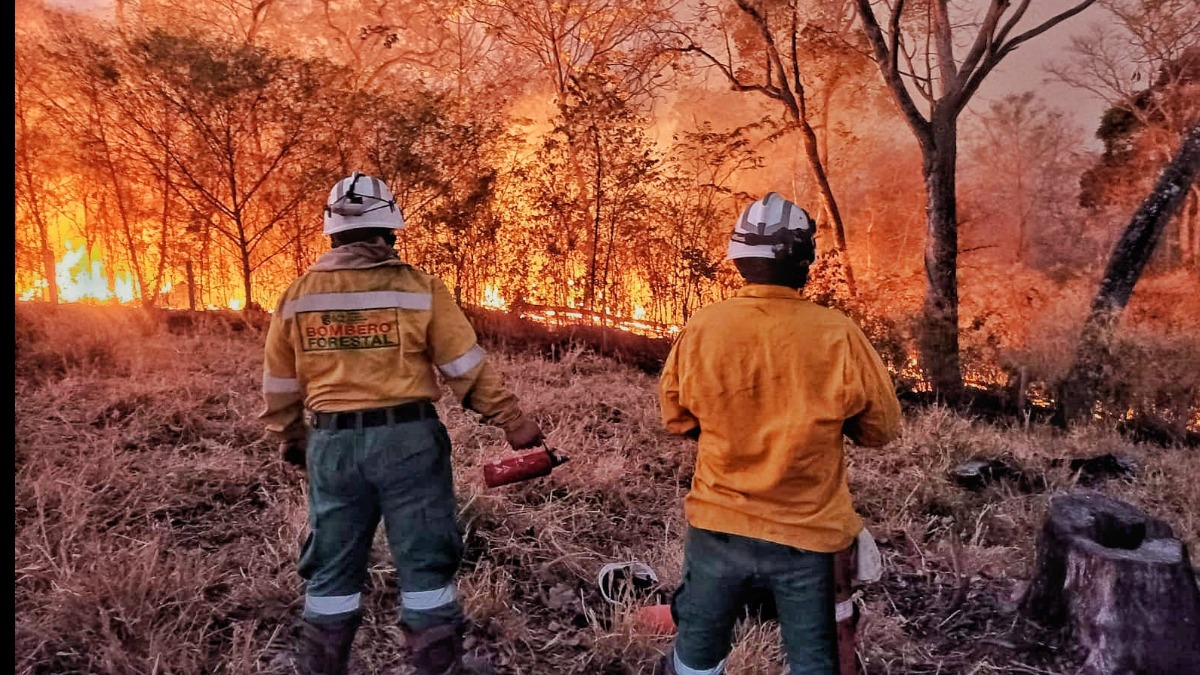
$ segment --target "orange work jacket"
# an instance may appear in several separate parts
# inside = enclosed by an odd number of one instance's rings
[[[804,300],[796,290],[774,285],[748,285],[731,298],[700,309],[685,326],[672,347],[660,379],[659,395],[662,418],[667,430],[680,435],[700,431],[694,477],[684,505],[688,522],[695,527],[746,536],[819,552],[835,552],[848,547],[863,525],[854,508],[847,483],[843,435],[864,446],[882,446],[899,436],[901,411],[888,371],[873,346],[855,323],[841,312]]]
[[[510,431],[520,426],[525,419],[516,397],[505,388],[477,342],[475,330],[440,279],[394,258],[355,260],[349,253],[360,249],[347,248],[347,254],[337,249],[326,258],[352,258],[348,268],[316,265],[292,283],[279,299],[270,324],[264,350],[263,394],[265,406],[260,416],[268,433],[280,439],[302,439],[306,431],[303,421],[303,411],[336,412],[391,406],[417,400],[435,401],[442,396],[435,369],[466,408],[481,413],[484,422]]]

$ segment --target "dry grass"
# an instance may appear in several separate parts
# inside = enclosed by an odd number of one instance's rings
[[[303,476],[281,464],[261,437],[257,419],[262,334],[219,327],[172,335],[156,319],[135,311],[17,305],[15,576],[15,673],[290,673],[303,590],[294,565],[305,523]],[[669,639],[639,634],[629,619],[636,600],[610,607],[599,594],[595,574],[605,562],[637,559],[657,569],[665,593],[677,584],[682,554],[682,498],[690,481],[693,447],[660,431],[651,375],[575,349],[550,362],[529,355],[493,355],[513,388],[548,431],[550,443],[573,458],[548,478],[489,491],[483,487],[480,464],[507,451],[500,434],[444,400],[439,406],[455,444],[456,482],[468,549],[460,586],[472,627],[470,645],[490,658],[502,674],[647,674]],[[1196,455],[1185,450],[1137,445],[1098,428],[1061,432],[990,427],[936,408],[909,415],[904,439],[884,449],[851,449],[853,492],[886,557],[887,576],[868,591],[860,647],[870,673],[1069,673],[1074,663],[1055,635],[1041,635],[1018,619],[1012,604],[1032,563],[1032,545],[1050,493],[1071,488],[1076,478],[1054,460],[1112,452],[1129,455],[1141,464],[1137,480],[1099,486],[1166,519],[1195,552],[1200,540]],[[408,673],[393,609],[397,592],[381,533],[373,559],[367,620],[356,643],[355,668],[360,673]],[[972,493],[953,486],[945,472],[957,461],[978,454],[1001,456],[1042,479],[1046,488],[1030,492],[1004,482]],[[742,624],[729,672],[779,674],[783,665],[773,624]]]

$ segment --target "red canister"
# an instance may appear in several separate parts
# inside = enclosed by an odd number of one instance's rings
[[[483,469],[485,484],[489,487],[496,487],[548,475],[557,466],[568,460],[567,456],[547,447],[518,453],[484,465]]]

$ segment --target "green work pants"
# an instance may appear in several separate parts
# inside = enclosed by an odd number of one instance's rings
[[[453,580],[461,560],[463,544],[457,521],[452,477],[450,440],[444,425],[436,417],[402,423],[344,430],[312,430],[309,435],[307,459],[309,518],[309,532],[300,557],[299,572],[307,582],[304,618],[315,623],[339,623],[361,611],[361,595],[367,580],[369,557],[376,530],[382,518],[400,590],[400,621],[415,630],[463,618]]]

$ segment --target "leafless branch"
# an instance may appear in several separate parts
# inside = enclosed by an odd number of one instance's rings
[[[1096,0],[1083,0],[1071,8],[1052,17],[1038,25],[1004,42],[997,42],[989,51],[975,72],[969,74],[959,97],[954,106],[956,112],[962,110],[990,72],[1010,53],[1023,43],[1042,34],[1066,20],[1078,14],[1093,4]],[[1015,20],[1008,23],[1002,32],[1002,36],[1007,34],[1015,24]],[[1029,0],[1024,0],[1019,10],[1022,10]]]
[[[907,88],[898,68],[897,55],[900,40],[899,15],[903,8],[903,0],[898,0],[889,24],[889,37],[885,36],[871,6],[870,0],[857,0],[859,13],[864,25],[864,30],[873,49],[876,63],[880,65],[880,69],[886,83],[893,93],[901,110],[917,138],[923,145],[931,142],[929,121],[920,112]]]
[[[739,91],[752,91],[761,93],[775,99],[781,99],[781,93],[778,87],[766,85],[750,84],[741,81],[734,72],[731,65],[722,61],[708,51],[693,42],[685,46],[672,49],[680,53],[692,53],[698,55],[712,66],[717,68],[730,84],[732,89]]]

